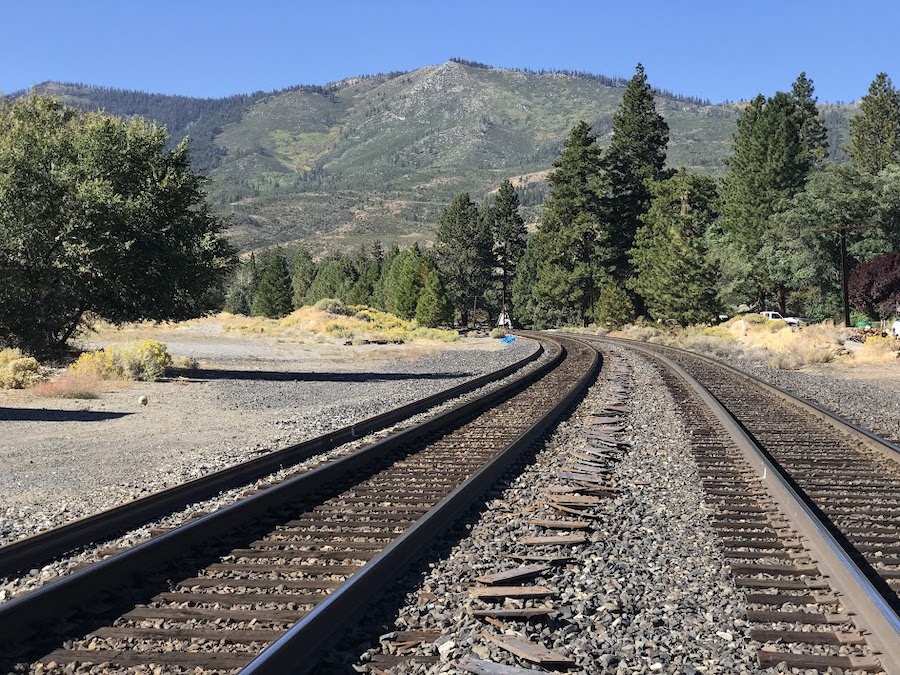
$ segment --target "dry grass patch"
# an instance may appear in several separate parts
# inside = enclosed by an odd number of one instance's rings
[[[37,383],[33,388],[34,393],[41,397],[54,398],[81,399],[96,399],[105,391],[107,386],[104,380],[95,374],[85,373],[66,373],[57,377]]]
[[[857,363],[878,363],[895,361],[898,356],[898,350],[900,350],[900,343],[895,339],[891,337],[873,336],[868,336],[865,341],[859,349],[853,353],[852,360]]]

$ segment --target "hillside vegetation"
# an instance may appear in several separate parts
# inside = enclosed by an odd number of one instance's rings
[[[477,199],[496,189],[504,178],[532,177],[518,184],[527,221],[536,223],[546,191],[542,176],[559,153],[568,130],[581,118],[589,123],[602,146],[609,144],[613,115],[622,100],[623,82],[575,73],[538,73],[499,69],[455,60],[409,72],[353,78],[322,87],[298,87],[271,93],[260,92],[221,99],[197,99],[70,85],[48,84],[40,88],[82,108],[101,108],[120,115],[142,115],[168,125],[174,142],[190,134],[197,168],[211,176],[210,195],[216,209],[232,215],[231,239],[243,249],[304,240],[316,251],[349,247],[379,239],[385,242],[431,241],[439,212],[459,191],[468,191]],[[658,92],[656,105],[671,129],[667,164],[711,174],[722,174],[741,107],[735,104],[714,104]],[[839,159],[852,107],[829,105],[821,107],[830,132],[831,156]]]

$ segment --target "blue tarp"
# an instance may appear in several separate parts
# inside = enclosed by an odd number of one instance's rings
[[[512,335],[507,335],[507,336],[500,339],[500,342],[506,343],[510,343],[516,341],[516,337]]]

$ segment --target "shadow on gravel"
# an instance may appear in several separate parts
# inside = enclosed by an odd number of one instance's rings
[[[52,409],[46,409],[10,408],[0,407],[0,421],[31,421],[64,422],[68,421],[85,422],[94,422],[120,418],[132,414],[127,412],[109,412],[75,411]]]
[[[477,373],[463,372],[409,373],[342,372],[296,372],[208,369],[182,370],[177,373],[192,380],[202,381],[207,380],[223,380],[227,379],[299,382],[366,382],[412,380],[437,380],[475,377]]]

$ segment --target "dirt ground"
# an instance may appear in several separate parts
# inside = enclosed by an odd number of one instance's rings
[[[0,390],[0,461],[7,470],[0,473],[0,542],[26,534],[18,522],[49,526],[223,467],[262,452],[295,443],[457,383],[471,375],[478,365],[492,371],[491,362],[506,345],[487,338],[467,338],[454,343],[423,343],[349,346],[339,342],[223,335],[213,326],[143,328],[97,334],[93,345],[149,337],[166,342],[171,354],[198,359],[201,369],[161,382],[116,382],[96,400],[42,398],[28,390]]]

